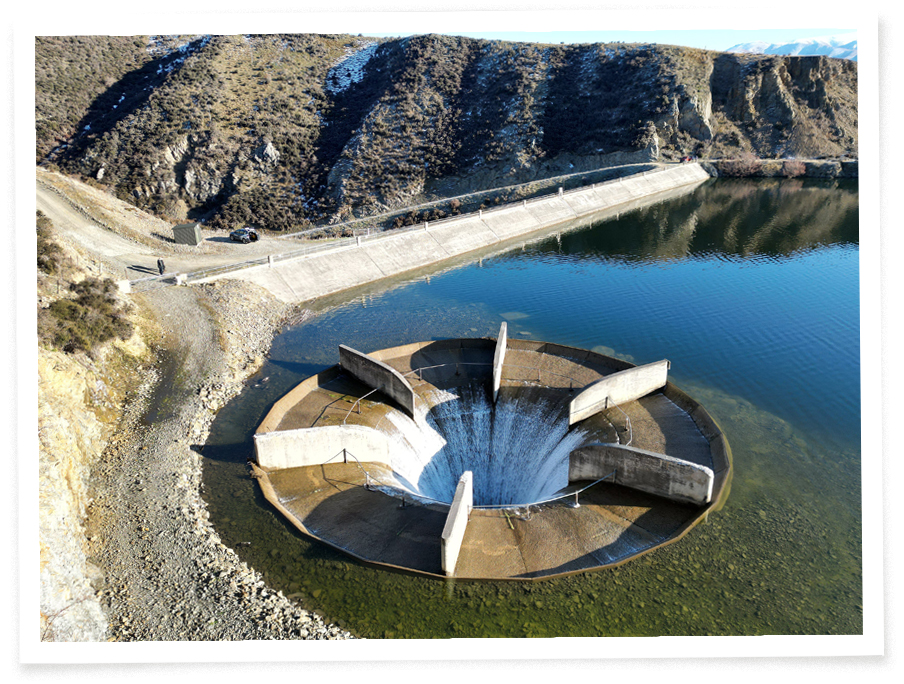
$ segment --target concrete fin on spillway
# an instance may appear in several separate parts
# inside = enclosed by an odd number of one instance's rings
[[[572,451],[569,457],[569,481],[595,480],[612,475],[611,482],[673,500],[701,506],[710,503],[713,494],[714,474],[711,468],[682,459],[620,444],[592,443]]]
[[[353,349],[344,345],[339,345],[340,361],[340,366],[362,382],[386,395],[397,402],[411,417],[415,417],[415,393],[409,382],[397,371],[389,365],[366,354]]]
[[[586,387],[571,401],[569,409],[569,424],[572,425],[601,411],[613,404],[623,404],[640,398],[666,385],[670,361],[665,360],[631,368],[611,374]]]
[[[496,403],[501,383],[503,366],[507,343],[507,322],[502,322],[496,344],[493,366],[493,402]]]

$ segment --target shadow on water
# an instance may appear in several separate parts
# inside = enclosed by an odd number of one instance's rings
[[[272,369],[278,369],[287,372],[296,378],[302,379],[315,374],[323,370],[323,366],[295,361],[286,359],[272,358],[268,361],[270,368],[261,371],[254,377],[258,378],[268,378],[272,377]],[[260,379],[255,382],[260,383]]]
[[[210,435],[201,451],[206,459],[244,464],[253,454],[253,434],[263,419],[277,401],[303,379],[323,370],[323,366],[270,357],[259,371],[247,380],[239,399],[229,402],[218,412],[211,426]]]

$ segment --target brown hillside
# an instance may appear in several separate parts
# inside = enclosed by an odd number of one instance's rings
[[[670,46],[625,44],[543,45],[427,35],[398,40],[319,35],[39,38],[36,42],[36,116],[38,160],[98,183],[122,198],[169,220],[202,219],[215,228],[247,223],[280,231],[383,210],[421,201],[614,164],[678,158],[690,154],[711,159],[749,153],[762,157],[857,157],[857,63],[821,57],[781,57],[722,53]]]

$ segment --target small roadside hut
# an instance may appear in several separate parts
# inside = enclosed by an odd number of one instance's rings
[[[173,227],[173,233],[174,239],[177,244],[183,244],[197,246],[202,241],[200,223],[190,223],[180,224]]]

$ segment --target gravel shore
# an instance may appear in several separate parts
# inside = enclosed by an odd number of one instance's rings
[[[205,504],[200,495],[202,458],[191,446],[204,444],[215,412],[242,389],[242,382],[261,366],[275,330],[291,310],[252,284],[225,281],[200,287],[169,287],[140,295],[159,323],[163,337],[159,363],[134,390],[121,425],[94,474],[88,520],[89,559],[98,569],[95,586],[109,623],[107,635],[109,641],[327,639],[353,639],[351,634],[296,606],[279,592],[274,592],[222,542],[209,523]]]

